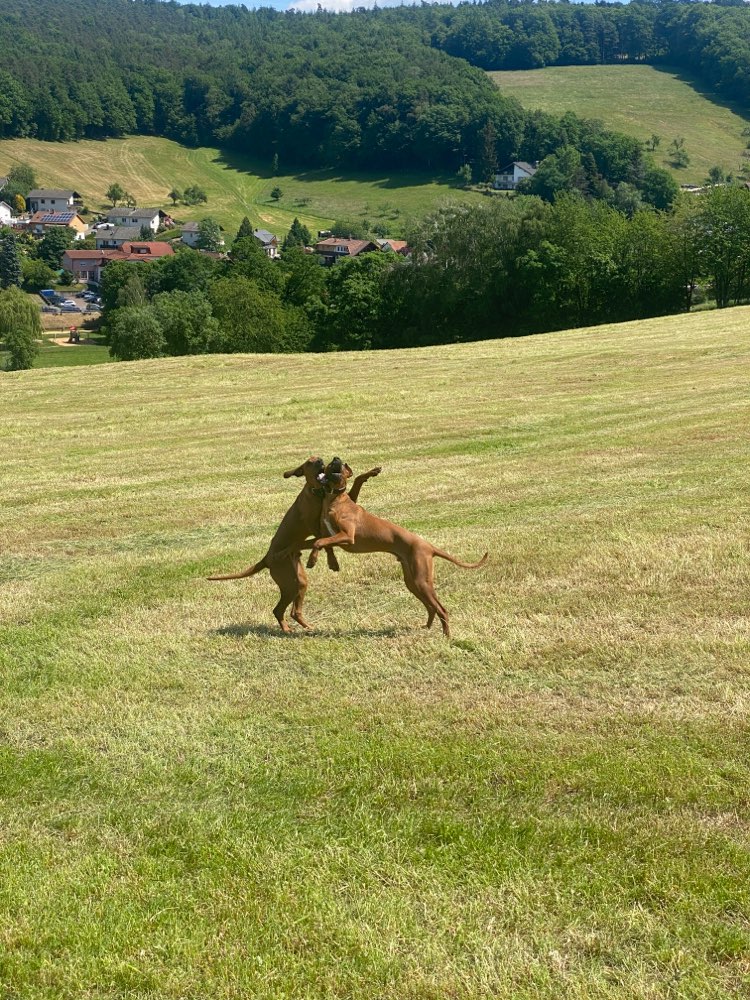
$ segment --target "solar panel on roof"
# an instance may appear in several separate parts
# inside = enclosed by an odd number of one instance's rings
[[[40,220],[42,224],[46,223],[51,224],[55,222],[70,222],[74,218],[76,213],[50,213],[43,216],[41,220]]]

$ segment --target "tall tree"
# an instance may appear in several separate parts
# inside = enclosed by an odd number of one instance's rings
[[[23,163],[19,163],[10,169],[8,176],[8,181],[3,189],[2,196],[4,200],[9,201],[18,196],[24,199],[23,207],[25,208],[25,200],[29,193],[36,185],[36,177],[35,172],[30,165]]]
[[[224,243],[221,233],[221,228],[218,222],[212,217],[207,217],[199,221],[197,246],[201,249],[216,252],[220,250]]]
[[[497,168],[497,136],[495,128],[491,121],[487,121],[481,131],[476,167],[479,180],[486,183],[493,181]]]
[[[0,288],[7,288],[11,286],[20,286],[22,279],[22,266],[16,238],[13,232],[0,230]]]
[[[66,226],[55,226],[49,228],[39,243],[37,248],[38,256],[54,269],[59,269],[61,266],[63,253],[72,246],[74,235],[73,230]]]
[[[248,217],[244,216],[236,235],[234,242],[253,236],[253,228]]]
[[[31,368],[38,351],[37,340],[41,338],[42,330],[39,310],[33,301],[14,285],[0,291],[0,339],[8,352],[7,371],[17,371]]]
[[[309,230],[296,216],[292,223],[289,231],[283,242],[283,249],[286,250],[296,246],[308,246],[311,242],[311,235]]]

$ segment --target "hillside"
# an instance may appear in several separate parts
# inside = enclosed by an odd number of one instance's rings
[[[527,338],[398,353],[291,356],[220,356],[2,375],[1,434],[14,445],[0,459],[0,489],[6,501],[0,534],[0,775],[2,979],[9,996],[291,997],[560,999],[671,996],[730,999],[748,990],[748,681],[747,552],[737,519],[746,502],[748,308]],[[284,639],[272,623],[275,590],[268,576],[210,585],[208,572],[240,568],[259,555],[298,487],[280,473],[317,451],[344,456],[359,471],[380,462],[384,473],[361,494],[367,508],[405,524],[461,557],[492,556],[482,572],[436,565],[437,591],[452,614],[454,640],[420,630],[424,615],[387,556],[342,556],[342,573],[314,569],[306,607],[316,632]]]
[[[106,142],[87,140],[61,144],[22,139],[0,141],[0,174],[21,161],[34,167],[40,184],[52,187],[72,187],[82,193],[89,208],[102,211],[110,207],[103,195],[111,182],[117,181],[137,198],[138,204],[173,209],[167,195],[174,185],[181,189],[197,183],[209,195],[207,205],[192,207],[178,205],[174,211],[178,219],[187,221],[209,215],[216,218],[232,236],[246,213],[253,223],[285,235],[295,215],[314,233],[329,226],[335,219],[352,218],[386,225],[390,235],[399,236],[412,218],[420,218],[445,199],[476,200],[478,196],[458,189],[454,179],[410,171],[394,174],[348,173],[330,169],[272,173],[251,159],[206,147],[188,148],[170,140],[151,136],[132,136],[125,139],[111,139]],[[282,189],[282,197],[277,203],[269,195],[276,185]]]
[[[556,114],[572,112],[581,117],[599,119],[609,128],[645,141],[655,133],[662,138],[654,157],[657,163],[671,171],[680,183],[703,183],[711,166],[720,166],[727,172],[738,173],[748,141],[742,133],[748,126],[750,118],[694,85],[695,81],[679,72],[643,65],[552,66],[544,69],[489,73],[503,93],[515,96],[524,106]],[[667,151],[670,144],[675,138],[684,138],[690,161],[689,167],[678,169],[670,167]]]

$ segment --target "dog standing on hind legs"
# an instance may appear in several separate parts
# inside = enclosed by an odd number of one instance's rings
[[[434,587],[433,557],[437,556],[465,569],[478,569],[487,562],[488,552],[476,563],[466,563],[439,549],[428,541],[400,526],[369,513],[356,503],[356,497],[346,493],[346,482],[353,474],[351,468],[337,457],[325,469],[325,497],[322,508],[320,535],[313,543],[307,543],[302,547],[313,549],[307,562],[308,568],[314,566],[321,551],[329,552],[333,546],[340,546],[346,551],[357,553],[388,552],[396,556],[401,565],[406,586],[424,605],[428,613],[426,627],[430,629],[436,616],[440,619],[444,635],[450,637],[448,613],[437,597]]]
[[[312,627],[302,615],[302,607],[307,589],[307,575],[299,557],[306,538],[318,536],[320,529],[322,508],[325,491],[320,479],[326,468],[322,458],[312,457],[298,467],[284,473],[284,478],[305,477],[305,485],[285,515],[270,543],[267,553],[259,562],[236,574],[210,576],[209,580],[215,581],[245,579],[267,568],[280,590],[280,598],[273,611],[281,629],[287,633],[291,631],[285,619],[287,608],[292,605],[291,617],[305,629]],[[376,467],[356,477],[352,486],[352,495],[356,501],[363,483],[380,473],[381,467]],[[329,568],[337,572],[339,568],[334,552],[327,553]]]

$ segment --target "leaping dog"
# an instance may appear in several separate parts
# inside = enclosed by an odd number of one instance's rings
[[[351,468],[339,458],[334,458],[325,469],[325,497],[322,505],[320,535],[313,543],[305,543],[302,548],[312,550],[307,562],[308,568],[314,566],[321,551],[329,552],[335,546],[341,546],[345,551],[357,553],[388,552],[396,556],[401,564],[406,586],[424,605],[428,613],[426,627],[430,628],[436,615],[440,619],[444,635],[450,637],[448,613],[437,597],[433,582],[433,558],[437,556],[465,569],[478,569],[487,562],[488,552],[476,563],[464,563],[407,529],[369,513],[356,503],[357,493],[346,494],[347,481],[353,474]]]

